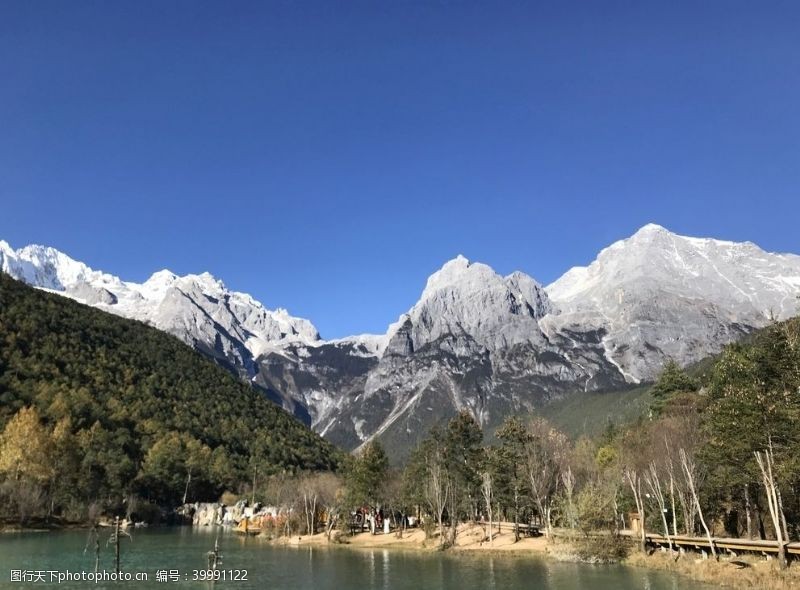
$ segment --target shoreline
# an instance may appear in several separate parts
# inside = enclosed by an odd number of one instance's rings
[[[27,527],[22,527],[15,525],[4,525],[0,526],[0,534],[13,534],[36,533],[46,533],[70,530],[89,530],[93,527],[87,524],[77,523],[69,523],[65,524],[53,524],[49,526],[44,525]]]
[[[261,539],[263,543],[277,546],[303,548],[310,547],[340,548],[360,550],[372,549],[410,551],[426,553],[439,553],[449,555],[505,557],[519,559],[551,559],[556,561],[592,564],[591,560],[578,559],[574,544],[567,540],[558,538],[549,543],[546,537],[523,537],[515,544],[513,529],[494,534],[494,542],[490,545],[488,541],[480,542],[485,536],[484,528],[479,525],[465,525],[458,533],[455,546],[444,550],[440,549],[437,535],[426,541],[424,533],[421,529],[408,529],[402,539],[396,537],[395,533],[370,535],[367,531],[353,536],[343,536],[343,541],[328,540],[324,532],[311,536],[295,535],[289,538]],[[736,562],[746,562],[747,566],[741,568],[729,558],[716,561],[704,559],[698,554],[685,553],[676,561],[667,553],[658,552],[645,556],[633,549],[630,555],[612,564],[638,569],[671,573],[692,581],[722,588],[769,588],[773,590],[800,590],[800,564],[796,564],[783,571],[779,570],[775,560],[767,561],[753,556],[736,558]]]

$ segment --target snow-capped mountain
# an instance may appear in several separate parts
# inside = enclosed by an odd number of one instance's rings
[[[50,247],[31,245],[15,251],[6,242],[0,241],[0,269],[14,277],[36,287],[56,292],[115,314],[145,322],[174,335],[243,375],[254,376],[257,371],[253,359],[290,342],[312,343],[319,340],[318,331],[308,320],[292,317],[285,309],[269,310],[247,294],[228,290],[223,283],[208,273],[180,277],[167,270],[158,271],[143,283],[126,282],[115,276],[97,271]]]
[[[656,224],[648,224],[630,238],[616,242],[602,251],[590,266],[573,268],[545,289],[562,313],[547,318],[544,328],[555,331],[596,329],[604,331],[603,343],[609,360],[617,364],[630,381],[649,380],[656,376],[667,357],[685,364],[697,361],[756,327],[764,326],[771,318],[782,319],[798,314],[798,296],[800,292],[800,255],[767,253],[754,244],[679,236]]]
[[[685,365],[720,350],[724,345],[771,321],[799,314],[800,255],[767,253],[753,244],[683,237],[651,223],[632,236],[606,247],[589,266],[573,268],[546,288],[521,271],[503,277],[487,266],[458,256],[429,277],[418,301],[382,334],[323,341],[312,324],[280,310],[271,311],[248,295],[232,291],[208,273],[180,277],[162,270],[140,285],[92,269],[51,248],[31,246],[17,250],[0,241],[0,269],[32,285],[54,291],[119,315],[141,320],[173,334],[245,377],[334,443],[352,449],[375,437],[401,453],[419,440],[433,424],[467,407],[489,430],[511,413],[530,412],[552,398],[577,392],[611,389],[653,379],[669,357]]]

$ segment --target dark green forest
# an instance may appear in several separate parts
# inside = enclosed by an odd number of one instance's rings
[[[21,520],[44,511],[48,516],[79,520],[86,518],[86,511],[113,511],[125,502],[167,506],[183,500],[216,500],[224,490],[235,491],[255,477],[288,472],[335,469],[341,457],[340,452],[252,388],[173,337],[147,325],[94,309],[60,296],[39,291],[0,273],[0,461],[5,517]]]

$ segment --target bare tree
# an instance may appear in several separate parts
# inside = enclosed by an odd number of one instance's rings
[[[561,479],[564,487],[564,491],[567,499],[567,508],[568,512],[567,517],[570,529],[574,529],[576,525],[575,520],[575,513],[573,499],[575,484],[575,478],[572,471],[571,466],[567,466],[566,470],[561,473]]]
[[[641,485],[641,479],[637,471],[631,468],[626,468],[624,472],[624,477],[631,488],[639,516],[640,526],[640,548],[642,552],[646,551],[645,513]]]
[[[672,524],[672,528],[673,536],[678,536],[677,525],[676,496],[677,490],[674,464],[672,456],[671,446],[666,435],[665,435],[664,439],[666,454],[665,467],[667,472],[667,476],[669,480],[669,493],[671,506]]]
[[[307,534],[312,535],[316,534],[316,525],[319,494],[319,488],[316,475],[309,474],[301,476],[299,483],[299,491],[302,498]]]
[[[669,527],[666,516],[666,502],[665,498],[655,461],[650,463],[649,469],[644,476],[645,483],[651,492],[660,512],[662,522],[665,536],[667,539],[671,555],[674,552],[672,540],[670,536]]]
[[[557,491],[560,468],[567,444],[566,437],[554,429],[544,419],[536,419],[530,423],[531,439],[525,448],[525,468],[534,502],[544,523],[548,540],[552,540],[552,499]]]
[[[694,508],[705,532],[711,552],[715,559],[718,559],[713,539],[705,520],[700,502],[697,486],[697,467],[693,458],[688,455],[685,449],[681,448],[679,454],[686,484],[693,501]]]
[[[383,493],[385,501],[384,510],[384,519],[390,523],[395,528],[395,534],[398,538],[402,538],[405,525],[406,511],[406,507],[403,496],[403,488],[404,484],[401,475],[392,471],[383,488]],[[397,518],[399,512],[400,518],[398,522]]]
[[[442,451],[437,445],[427,456],[427,478],[425,494],[429,504],[436,515],[440,538],[440,545],[445,546],[444,521],[444,514],[450,500],[451,492],[451,484],[450,479],[444,464],[444,459]]]
[[[278,514],[282,513],[287,517],[283,519],[284,525],[282,535],[289,537],[292,526],[291,518],[289,516],[293,507],[297,499],[297,486],[296,481],[285,474],[278,474],[270,477],[266,482],[264,493],[267,502],[275,507]]]
[[[782,569],[787,567],[787,562],[785,544],[785,539],[789,538],[786,533],[785,514],[783,510],[780,494],[774,472],[774,455],[772,447],[772,442],[770,436],[768,448],[762,452],[757,451],[754,453],[758,465],[761,472],[769,508],[772,519],[779,551],[779,562]]]
[[[12,501],[16,508],[19,521],[21,525],[25,525],[31,517],[43,514],[46,510],[47,504],[47,495],[43,487],[35,482],[22,479],[14,482],[13,490]]]

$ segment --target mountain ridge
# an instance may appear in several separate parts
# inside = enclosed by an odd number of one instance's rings
[[[457,255],[429,277],[418,300],[381,334],[369,334],[324,341],[310,321],[292,317],[284,310],[268,310],[250,295],[229,290],[210,273],[182,277],[160,270],[140,286],[93,270],[52,249],[25,248],[15,251],[0,243],[0,268],[45,288],[62,287],[62,293],[100,308],[138,314],[146,321],[173,334],[238,373],[334,443],[352,449],[377,436],[397,447],[407,447],[434,422],[466,407],[489,429],[509,413],[531,410],[570,392],[612,389],[652,380],[669,357],[688,365],[766,324],[772,316],[780,320],[798,313],[796,294],[800,291],[800,255],[767,253],[754,244],[677,235],[656,224],[648,224],[631,236],[608,245],[587,267],[574,267],[546,287],[519,270],[503,277],[489,266]]]

